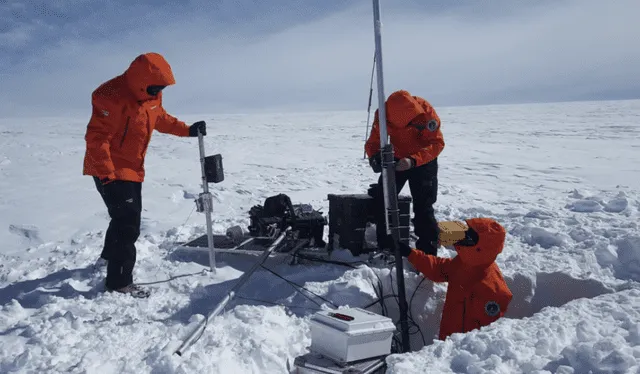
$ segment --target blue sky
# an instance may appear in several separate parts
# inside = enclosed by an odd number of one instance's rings
[[[173,0],[66,0],[0,1],[0,117],[35,115],[85,115],[89,109],[91,91],[102,82],[123,72],[136,55],[150,51],[162,53],[171,64],[178,84],[165,90],[165,106],[171,113],[192,113],[328,110],[366,110],[374,45],[371,0]],[[383,42],[386,95],[397,89],[406,89],[429,100],[437,106],[576,100],[640,98],[640,49],[635,41],[640,40],[639,0],[598,1],[594,0],[510,1],[381,0],[383,21]]]

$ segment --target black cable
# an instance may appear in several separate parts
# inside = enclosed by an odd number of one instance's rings
[[[372,302],[364,306],[361,307],[364,309],[365,309],[369,308],[378,303],[382,303],[382,301],[388,298],[393,297],[392,295],[386,295],[386,296],[379,298],[378,298]],[[377,295],[377,290],[376,293]]]
[[[412,316],[412,313],[411,313],[413,297],[417,291],[417,286],[412,296],[408,307],[409,311],[407,318],[407,322],[411,324],[416,327],[418,331],[416,332],[411,333],[408,335],[414,335],[418,333],[420,333],[421,337],[423,341],[423,345],[426,345],[426,340],[422,331],[419,326],[415,321]],[[399,299],[395,293],[393,289],[393,283],[392,272],[389,273],[391,287],[391,291],[394,298],[395,298],[399,306]],[[423,281],[424,281],[424,277],[419,284]]]
[[[236,298],[251,301],[260,302],[273,305],[276,306],[282,306],[286,308],[296,308],[300,309],[315,310],[320,311],[323,309],[317,308],[313,308],[301,306],[297,306],[287,305],[266,300],[251,298],[249,298],[241,296],[236,296]]]
[[[328,260],[313,256],[305,255],[299,253],[293,255],[300,258],[310,260],[310,261],[326,263],[345,266],[350,268],[357,269],[357,267],[351,264],[361,264],[368,265],[366,262],[362,261],[353,262],[349,263],[335,260]],[[383,298],[383,289],[382,280],[376,272],[372,272],[378,279],[378,289],[372,284],[374,290],[378,299],[373,302],[369,307],[379,302],[381,303],[381,307],[383,316],[387,316],[387,312],[385,304],[382,302]]]
[[[410,321],[416,325],[417,326],[423,341],[423,344],[426,345],[426,340],[422,331],[419,327],[418,325],[413,318],[412,313],[412,307],[413,299],[415,296],[419,288],[421,288],[420,286],[426,279],[427,278],[423,277],[418,284],[414,290],[414,291],[410,299],[409,306],[409,315]]]
[[[420,287],[420,286],[422,283],[426,278],[423,277],[421,281],[419,282],[414,291],[410,299],[410,305],[412,302],[414,297],[417,292],[417,291]]]
[[[262,268],[270,272],[279,278],[283,280],[293,286],[304,290],[317,297],[330,304],[336,308],[338,308],[338,306],[336,305],[331,301],[321,296],[316,294],[302,286],[285,278],[278,274],[274,271],[268,268],[263,265],[260,265]],[[300,294],[316,304],[316,305],[321,306],[320,304],[315,301],[298,290],[297,290]]]
[[[291,256],[302,258],[300,259],[306,259],[310,261],[326,263],[330,264],[341,265],[349,267],[355,269],[357,269],[357,267],[350,264],[358,264],[358,263],[367,265],[367,263],[363,261],[359,261],[350,263],[334,260],[329,260],[314,256],[310,255],[305,255],[300,253],[296,253]]]

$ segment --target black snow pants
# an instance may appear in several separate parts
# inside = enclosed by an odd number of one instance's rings
[[[416,248],[428,254],[437,255],[439,231],[433,205],[437,201],[438,181],[438,165],[437,158],[427,164],[404,171],[396,171],[395,175],[396,183],[396,190],[398,195],[408,180],[412,199],[414,217],[412,221],[414,226],[414,232],[418,239],[416,243]],[[374,193],[375,205],[380,208],[376,210],[376,231],[379,248],[391,249],[391,237],[386,234],[384,199],[381,175]]]
[[[108,261],[106,283],[106,288],[114,290],[133,284],[133,271],[136,260],[136,250],[135,243],[140,234],[142,204],[141,199],[141,183],[128,181],[115,181],[102,186],[98,178],[93,178],[107,208],[111,220],[107,229],[101,257]]]

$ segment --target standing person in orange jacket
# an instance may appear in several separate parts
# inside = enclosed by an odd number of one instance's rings
[[[454,244],[457,254],[453,259],[435,257],[413,249],[403,243],[399,243],[403,255],[427,278],[435,282],[449,282],[442,316],[439,339],[443,340],[453,333],[463,333],[486,326],[503,317],[513,296],[505,281],[495,260],[504,247],[506,231],[497,221],[487,218],[475,218],[466,220],[465,238]]]
[[[396,189],[399,194],[408,180],[413,202],[414,222],[414,232],[418,238],[416,247],[428,254],[437,255],[438,228],[433,206],[437,199],[438,177],[437,179],[438,167],[437,158],[445,146],[440,119],[435,110],[425,99],[415,96],[404,90],[391,93],[386,102],[387,132],[393,145],[396,162]],[[386,234],[382,177],[380,177],[376,188],[369,192],[376,201],[376,220],[378,245],[380,249],[390,248],[390,239]],[[381,172],[381,161],[378,112],[376,111],[370,136],[365,144],[365,150],[374,172]]]
[[[161,132],[183,137],[197,137],[199,132],[206,136],[206,123],[201,121],[189,126],[166,112],[162,105],[162,89],[176,83],[170,66],[160,53],[148,53],[137,56],[124,73],[100,85],[92,94],[92,113],[85,136],[86,146],[83,175],[93,176],[95,184],[107,207],[111,220],[107,230],[101,258],[107,261],[106,289],[139,297],[149,297],[149,292],[134,284],[132,274],[136,259],[135,243],[140,234],[140,226],[142,206],[141,199],[141,185],[145,176],[144,159],[154,129]]]

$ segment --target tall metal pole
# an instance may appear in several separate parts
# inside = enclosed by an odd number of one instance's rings
[[[267,258],[286,236],[290,232],[291,228],[289,225],[279,236],[263,253],[260,257],[254,264],[251,269],[244,273],[223,299],[218,304],[207,316],[204,320],[203,319],[187,338],[183,342],[179,348],[174,352],[180,356],[195,343],[197,339],[204,331],[208,320],[219,314],[223,309],[234,297],[239,288],[250,278],[253,273]]]
[[[368,101],[367,114],[367,120],[365,136],[365,143],[369,135],[369,130],[370,112],[372,101],[373,86],[373,82],[375,67],[375,51],[373,61],[371,76],[370,88]],[[364,151],[363,158],[365,159],[367,158],[366,149]]]
[[[216,266],[213,237],[211,213],[212,211],[212,200],[206,176],[204,143],[203,139],[203,135],[198,129],[198,135],[199,147],[201,166],[203,194],[203,203],[205,211],[206,220],[209,255],[210,270],[215,273]]]
[[[387,235],[392,235],[392,245],[394,249],[395,255],[399,304],[402,347],[403,352],[410,352],[410,345],[407,320],[408,308],[404,281],[403,260],[398,244],[400,238],[399,231],[399,223],[398,200],[395,177],[395,167],[393,145],[389,143],[387,131],[385,98],[383,76],[383,68],[380,8],[379,0],[373,0],[374,32],[376,48],[377,83],[379,108],[380,139],[381,145],[382,172]]]

